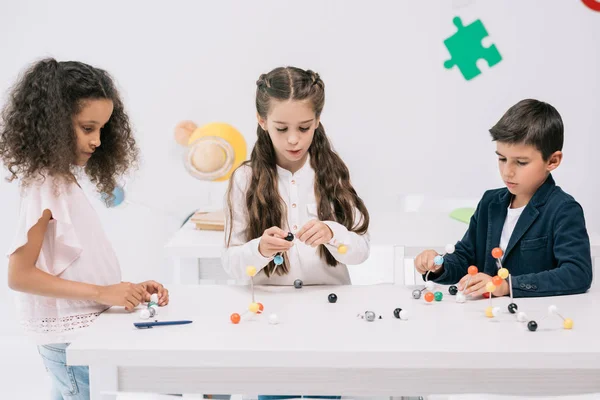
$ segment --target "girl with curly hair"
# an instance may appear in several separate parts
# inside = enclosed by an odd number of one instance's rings
[[[361,264],[369,257],[370,243],[368,231],[369,215],[364,203],[351,184],[349,170],[338,154],[333,150],[320,119],[325,99],[324,83],[317,73],[293,67],[275,69],[259,77],[256,90],[256,105],[258,122],[256,143],[249,159],[234,172],[228,189],[226,210],[226,248],[222,260],[223,266],[231,276],[239,280],[246,280],[246,266],[253,265],[259,271],[253,281],[258,284],[293,285],[297,279],[306,284],[351,284],[346,264]],[[293,241],[285,240],[289,233],[295,236]]]
[[[152,281],[135,284],[121,281],[120,266],[111,245],[102,229],[99,219],[76,178],[84,171],[108,203],[112,201],[117,179],[135,163],[138,152],[128,117],[115,85],[107,72],[79,62],[58,62],[53,59],[43,59],[29,68],[14,87],[3,110],[0,126],[0,158],[10,173],[9,180],[20,180],[22,193],[19,222],[14,242],[9,250],[8,284],[10,288],[18,292],[17,301],[22,324],[35,338],[44,363],[52,378],[55,399],[89,399],[89,367],[66,366],[65,350],[74,337],[92,324],[99,314],[111,306],[121,306],[130,311],[156,293],[161,307],[169,302],[168,291],[159,283]]]

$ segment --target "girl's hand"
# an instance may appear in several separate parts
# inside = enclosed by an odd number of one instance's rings
[[[166,306],[169,302],[169,291],[161,284],[153,280],[149,280],[138,284],[144,291],[144,301],[149,302],[151,294],[158,294],[158,305],[162,307],[162,306]]]
[[[144,300],[144,289],[139,285],[127,282],[122,282],[118,284],[106,286],[100,286],[100,287],[96,302],[111,306],[123,306],[127,311],[131,311]]]
[[[319,220],[313,219],[304,225],[300,230],[297,235],[298,239],[308,245],[313,247],[330,242],[333,237],[333,233],[329,226]]]
[[[287,251],[293,246],[292,242],[285,240],[285,236],[286,238],[288,234],[278,227],[272,227],[265,230],[260,240],[258,249],[261,254],[265,257],[269,258],[280,252]]]

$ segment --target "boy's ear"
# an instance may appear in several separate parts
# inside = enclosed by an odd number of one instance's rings
[[[563,155],[562,151],[557,151],[553,153],[552,153],[548,159],[546,168],[548,172],[551,172],[557,168],[560,164],[562,160],[563,156]]]
[[[266,126],[266,122],[257,112],[257,119],[258,123],[264,131],[267,131]]]

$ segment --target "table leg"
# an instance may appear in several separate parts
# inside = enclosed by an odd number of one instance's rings
[[[118,375],[116,366],[110,366],[102,365],[96,366],[93,365],[89,366],[90,382],[90,400],[117,400],[118,384]]]

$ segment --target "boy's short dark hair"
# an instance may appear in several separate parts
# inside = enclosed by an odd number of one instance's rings
[[[547,103],[532,99],[525,99],[512,106],[489,131],[492,137],[492,140],[511,144],[525,144],[534,146],[541,152],[543,160],[547,161],[554,152],[562,150],[564,138],[564,129],[562,120],[560,115],[554,107]]]

